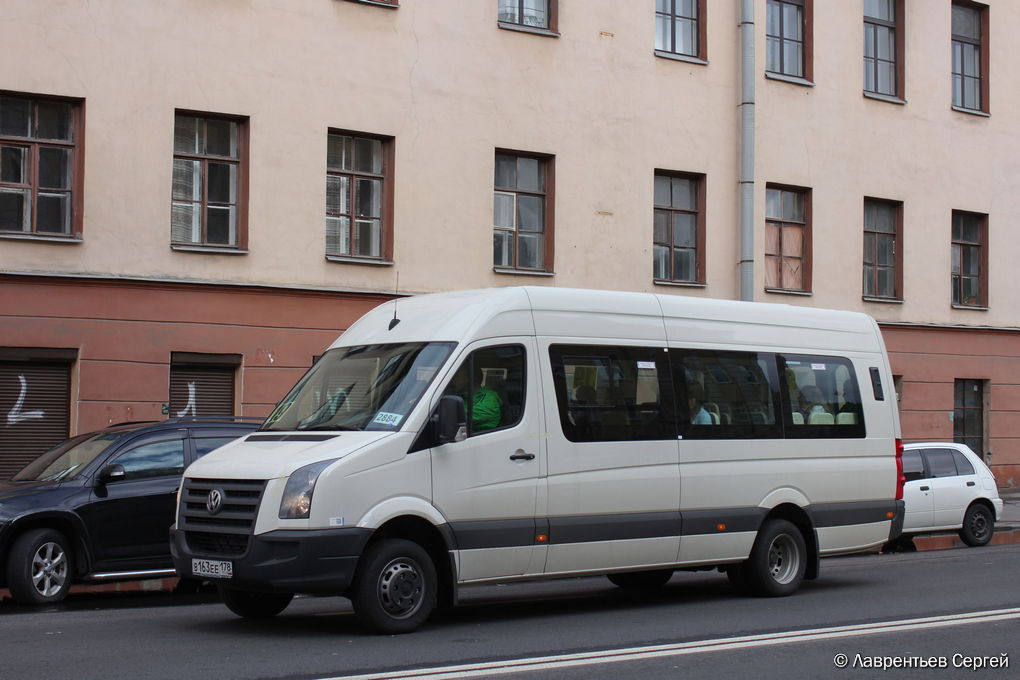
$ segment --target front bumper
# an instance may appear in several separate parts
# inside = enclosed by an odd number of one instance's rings
[[[358,559],[373,532],[369,529],[355,528],[340,528],[324,530],[279,530],[251,536],[246,551],[240,556],[215,555],[194,550],[188,544],[186,532],[170,529],[171,554],[176,572],[183,577],[193,577],[192,558],[226,560],[232,563],[234,577],[227,579],[209,579],[215,583],[240,590],[260,592],[302,593],[343,595],[352,583]]]

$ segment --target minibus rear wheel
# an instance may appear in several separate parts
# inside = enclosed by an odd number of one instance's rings
[[[403,539],[384,539],[369,545],[360,559],[357,572],[349,596],[353,604],[356,615],[364,626],[378,633],[395,634],[411,632],[425,622],[436,606],[438,586],[437,571],[427,551],[416,543]]]
[[[768,597],[786,596],[796,592],[803,580],[807,563],[807,553],[805,541],[799,529],[788,520],[775,519],[767,521],[761,526],[748,559],[740,565],[731,566],[727,572],[738,591],[745,591],[750,594]]]

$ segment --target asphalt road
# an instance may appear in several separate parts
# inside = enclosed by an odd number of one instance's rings
[[[461,607],[436,615],[420,632],[404,636],[371,636],[360,630],[344,598],[298,599],[275,620],[251,621],[236,618],[217,602],[161,595],[77,599],[49,612],[0,605],[0,677],[7,679],[174,678],[335,678],[363,674],[393,677],[397,672],[446,667],[444,674],[412,672],[406,677],[490,677],[518,663],[518,671],[502,678],[742,678],[893,677],[900,678],[1017,677],[1020,672],[1020,544],[971,549],[824,559],[821,578],[788,599],[757,599],[736,597],[723,576],[714,572],[678,573],[667,587],[651,595],[635,596],[616,589],[601,577],[465,589]],[[889,657],[946,658],[946,668],[875,669],[874,662]],[[955,664],[974,658],[1008,660],[1010,667],[975,670]],[[837,668],[837,654],[847,654],[849,668]]]

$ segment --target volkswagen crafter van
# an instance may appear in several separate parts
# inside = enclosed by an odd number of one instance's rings
[[[215,581],[228,608],[244,617],[275,616],[297,593],[346,595],[365,626],[382,633],[408,632],[422,624],[438,604],[454,604],[464,584],[602,574],[622,589],[662,586],[676,570],[719,569],[743,593],[784,596],[818,575],[821,556],[874,550],[899,534],[902,521],[901,442],[890,368],[876,322],[863,314],[786,306],[638,293],[523,287],[424,295],[387,302],[367,314],[341,335],[267,418],[261,429],[195,462],[186,471],[170,541],[178,574]]]

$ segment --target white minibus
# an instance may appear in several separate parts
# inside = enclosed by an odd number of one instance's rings
[[[665,295],[536,287],[518,287],[414,296],[383,303],[342,333],[256,431],[194,462],[185,473],[170,543],[179,575],[215,581],[228,608],[242,617],[266,617],[281,613],[295,593],[346,595],[366,627],[383,633],[409,632],[422,624],[437,605],[455,605],[460,587],[469,584],[600,574],[622,588],[660,587],[678,570],[719,569],[741,593],[784,596],[818,575],[820,556],[875,550],[901,533],[903,481],[898,417],[888,360],[876,321],[858,313]]]

